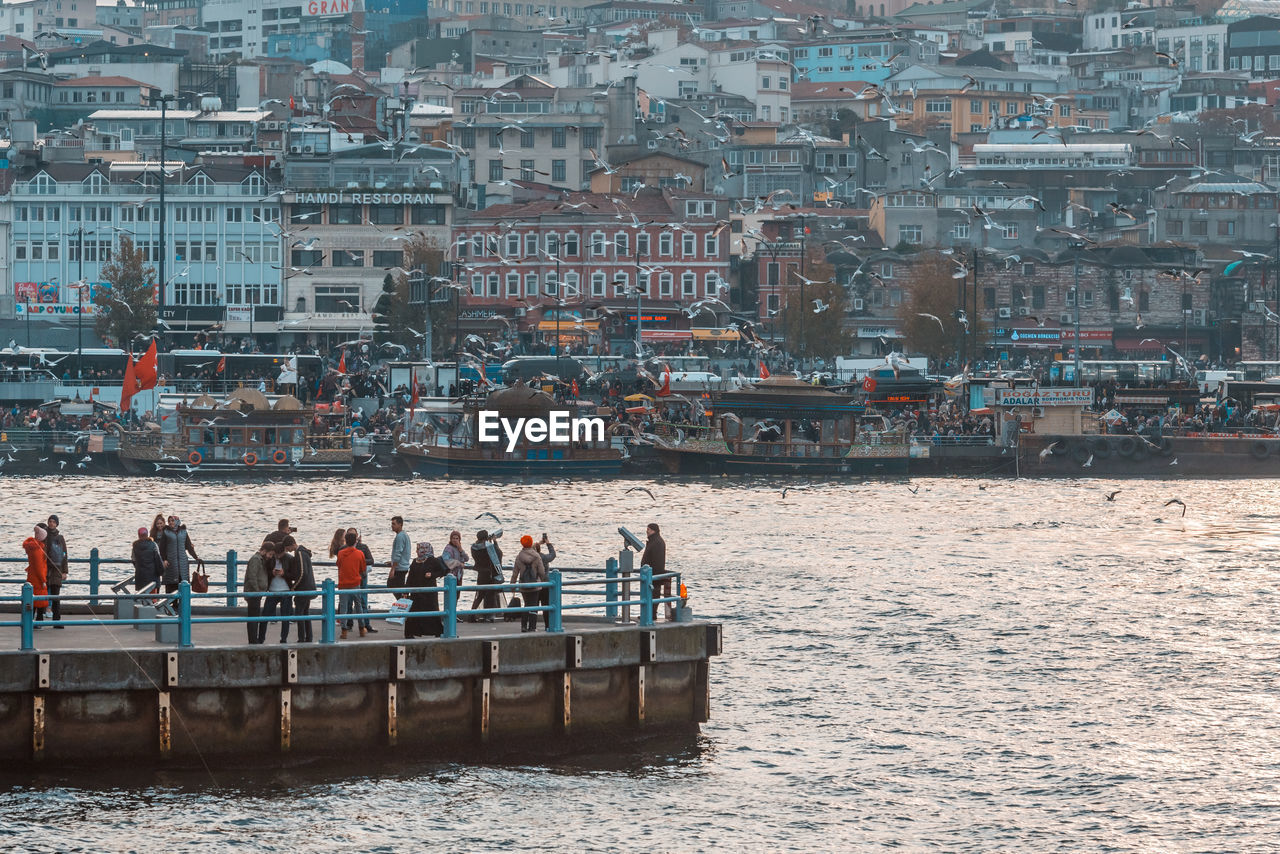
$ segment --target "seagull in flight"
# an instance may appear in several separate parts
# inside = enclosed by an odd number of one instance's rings
[[[656,498],[648,488],[636,486],[628,489],[624,494],[628,494],[637,491],[643,492],[648,495],[651,499],[656,501]],[[786,491],[784,488],[784,496]]]
[[[494,522],[500,525],[502,524],[501,520],[494,514],[490,512],[485,512],[478,515],[475,519],[478,520],[485,517],[488,517],[494,520]]]
[[[1182,507],[1182,511],[1181,516],[1185,517],[1187,506],[1180,498],[1173,498],[1163,503],[1165,507],[1176,504]]]

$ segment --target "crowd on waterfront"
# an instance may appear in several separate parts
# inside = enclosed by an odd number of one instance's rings
[[[341,640],[358,628],[359,637],[379,633],[369,616],[370,593],[390,593],[403,617],[405,638],[440,637],[444,629],[437,589],[448,575],[462,585],[468,570],[474,573],[476,590],[468,621],[493,623],[497,610],[520,607],[541,609],[503,615],[520,619],[522,632],[535,632],[540,612],[545,630],[551,624],[547,587],[525,587],[507,597],[507,585],[545,584],[558,553],[546,534],[520,536],[520,547],[509,567],[503,567],[502,530],[479,529],[469,547],[464,546],[461,532],[453,529],[439,554],[427,539],[412,544],[401,515],[390,519],[392,541],[385,579],[371,576],[379,565],[357,527],[335,529],[326,553],[336,567]],[[296,626],[296,642],[314,641],[313,602],[319,595],[312,550],[299,541],[298,530],[288,519],[280,519],[275,530],[266,534],[246,563],[243,590],[246,595],[248,644],[265,644],[270,620],[281,617],[279,643],[289,643],[290,626]],[[156,514],[150,527],[139,527],[130,554],[135,592],[174,594],[185,579],[196,593],[208,591],[208,578],[190,532],[179,516]],[[47,613],[54,628],[61,628],[62,607],[58,596],[69,573],[68,547],[57,516],[51,515],[22,543],[27,560],[26,576],[34,591],[37,627],[43,627]],[[650,523],[640,564],[650,566],[656,574],[666,573],[666,548],[657,523]],[[654,597],[672,595],[669,578],[653,582]]]

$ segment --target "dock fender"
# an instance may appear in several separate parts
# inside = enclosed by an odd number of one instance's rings
[[[1132,436],[1122,436],[1117,440],[1115,445],[1117,453],[1125,457],[1129,457],[1133,456],[1139,441]]]
[[[1167,437],[1162,437],[1159,443],[1160,450],[1160,454],[1164,456],[1168,456],[1172,454],[1174,449],[1174,444],[1171,438],[1166,436]]]
[[[1089,444],[1089,448],[1095,456],[1101,459],[1109,457],[1111,453],[1111,445],[1109,441],[1106,437],[1100,436],[1093,439]]]
[[[1070,449],[1070,454],[1073,460],[1082,465],[1087,462],[1091,454],[1088,445],[1084,442],[1072,442]]]
[[[1148,459],[1151,454],[1151,447],[1146,440],[1140,438],[1135,441],[1134,451],[1131,458],[1136,461],[1142,461]]]
[[[1270,450],[1268,444],[1264,441],[1259,440],[1251,443],[1250,450],[1251,455],[1256,459],[1261,460],[1266,458]]]
[[[1066,455],[1069,451],[1069,445],[1064,439],[1059,439],[1050,444],[1050,451],[1052,455],[1059,456]]]

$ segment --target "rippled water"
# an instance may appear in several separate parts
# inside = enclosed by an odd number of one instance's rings
[[[511,533],[547,531],[571,566],[599,561],[617,546],[616,526],[662,522],[672,563],[684,572],[699,614],[725,623],[725,656],[713,661],[713,717],[696,740],[662,741],[616,755],[607,748],[552,760],[516,756],[484,765],[403,762],[372,768],[332,760],[258,771],[170,770],[99,776],[83,772],[0,778],[0,846],[36,850],[180,849],[205,843],[283,851],[451,849],[671,850],[1036,849],[1212,851],[1272,849],[1280,819],[1280,734],[1277,729],[1280,598],[1274,564],[1280,542],[1276,481],[1124,482],[1114,504],[1104,501],[1105,481],[983,481],[943,479],[898,483],[820,483],[791,489],[784,500],[777,484],[735,479],[648,482],[658,501],[615,484],[522,485],[365,481],[250,486],[99,479],[6,480],[6,535],[15,553],[27,520],[60,511],[73,551],[93,541],[124,553],[132,531],[157,511],[179,511],[203,550],[247,549],[284,514],[319,548],[338,525],[361,525],[379,560],[390,550],[386,517],[401,512],[415,541],[428,535],[439,548],[452,526],[468,532],[478,512],[494,510]],[[1185,519],[1162,502],[1175,495],[1189,504]]]

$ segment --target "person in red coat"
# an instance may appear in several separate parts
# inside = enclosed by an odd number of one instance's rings
[[[23,547],[28,557],[27,574],[27,581],[32,585],[36,598],[34,605],[36,609],[35,621],[43,621],[44,613],[50,602],[39,597],[48,595],[47,582],[47,563],[44,543],[48,532],[44,527],[36,526],[33,535],[24,540]]]

